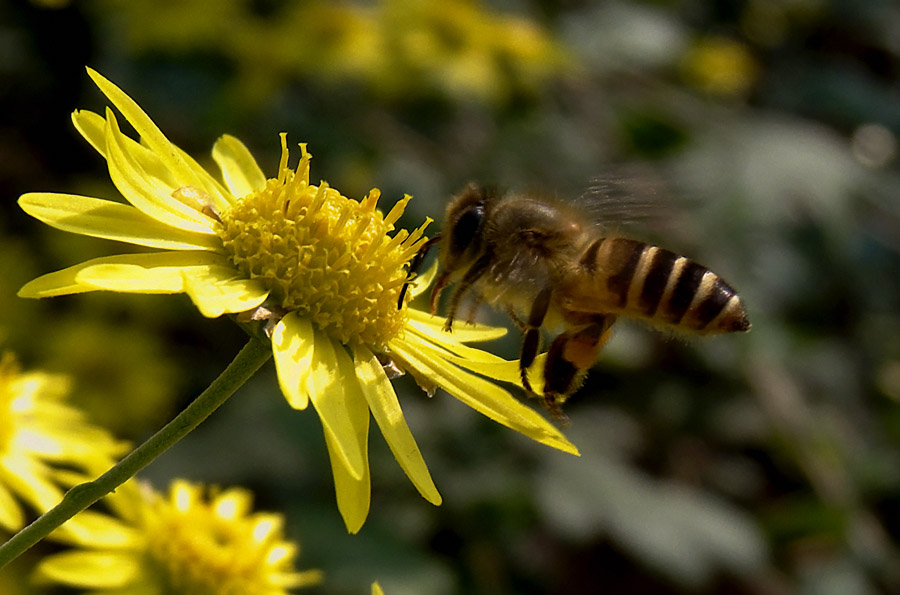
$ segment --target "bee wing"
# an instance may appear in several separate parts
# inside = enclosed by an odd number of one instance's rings
[[[584,193],[571,201],[574,208],[583,214],[606,234],[620,233],[631,236],[666,235],[664,231],[674,225],[684,205],[681,194],[677,191],[673,177],[662,164],[624,163],[606,166],[600,174],[592,179]]]

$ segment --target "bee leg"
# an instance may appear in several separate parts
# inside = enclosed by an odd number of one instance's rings
[[[544,372],[544,405],[550,413],[560,424],[565,426],[570,423],[567,416],[562,412],[561,405],[565,398],[565,394],[573,384],[578,369],[563,357],[566,344],[570,338],[568,334],[564,332],[556,337],[552,343],[548,352]]]
[[[427,253],[431,247],[440,241],[442,235],[438,234],[424,243],[419,249],[409,265],[407,277],[406,281],[401,288],[398,298],[398,309],[402,309],[407,291],[411,281],[415,278]]]
[[[487,250],[471,265],[462,278],[451,297],[444,327],[444,330],[448,332],[452,330],[452,325],[461,300],[470,289],[475,282],[486,273],[493,260],[493,255],[491,251]]]
[[[568,419],[561,409],[562,403],[576,390],[583,380],[588,370],[596,360],[600,350],[610,337],[610,328],[616,319],[615,315],[593,315],[589,324],[575,330],[566,331],[555,338],[548,352],[544,373],[544,402],[551,414],[561,423],[568,424]]]
[[[523,386],[529,394],[534,394],[527,373],[540,349],[540,328],[548,311],[552,294],[552,287],[547,287],[540,291],[532,304],[527,321],[522,326],[524,332],[519,361],[519,370]]]
[[[505,310],[507,314],[520,331],[524,333],[527,328],[526,324],[518,315],[512,308],[507,306]]]

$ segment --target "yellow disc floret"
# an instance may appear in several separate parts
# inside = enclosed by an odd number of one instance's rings
[[[321,576],[315,570],[300,574],[292,569],[298,547],[283,539],[283,520],[281,515],[250,512],[251,494],[237,487],[207,496],[203,487],[179,480],[173,483],[168,497],[156,493],[147,486],[142,487],[147,504],[143,511],[143,531],[146,541],[144,564],[152,581],[163,589],[153,592],[201,595],[257,595],[287,593],[283,588],[316,583]]]
[[[300,164],[295,172],[287,168],[287,147],[282,135],[282,157],[278,179],[268,179],[265,187],[240,199],[232,209],[221,214],[223,244],[235,265],[247,275],[266,284],[274,304],[308,318],[324,332],[343,343],[356,341],[380,347],[399,333],[405,322],[406,311],[397,307],[400,289],[406,280],[405,266],[421,244],[425,224],[411,233],[401,229],[392,237],[388,236],[410,197],[406,195],[386,216],[375,209],[380,193],[374,188],[361,202],[347,198],[323,182],[318,186],[309,184],[309,156],[303,144]]]

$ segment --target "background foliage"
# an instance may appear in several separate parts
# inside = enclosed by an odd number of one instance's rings
[[[290,414],[269,368],[144,475],[162,487],[174,476],[254,489],[259,508],[284,511],[304,550],[299,564],[327,571],[323,593],[361,593],[377,577],[390,595],[421,593],[884,593],[900,591],[900,207],[895,135],[900,131],[900,8],[890,0],[544,1],[540,0],[343,2],[86,0],[78,3],[13,1],[0,4],[0,209],[0,340],[27,365],[72,374],[79,403],[122,438],[142,440],[210,382],[245,339],[235,324],[200,318],[185,298],[90,294],[37,302],[16,299],[15,290],[32,277],[109,251],[108,244],[47,229],[15,208],[19,193],[41,190],[115,197],[98,156],[78,138],[68,118],[73,108],[103,109],[83,69],[91,64],[138,100],[173,141],[207,163],[213,140],[226,131],[243,139],[270,174],[277,167],[279,131],[311,144],[314,175],[357,198],[376,185],[387,203],[407,192],[416,196],[403,222],[412,227],[428,215],[440,220],[445,199],[469,180],[578,197],[597,175],[638,196],[650,192],[661,213],[632,232],[707,263],[741,290],[754,326],[750,334],[684,342],[623,322],[585,386],[567,406],[581,459],[555,453],[497,427],[440,393],[429,400],[409,380],[400,380],[401,401],[446,503],[435,509],[419,498],[378,438],[373,439],[373,508],[362,534],[348,537],[335,507],[327,459],[314,415]],[[518,337],[514,332],[500,348],[513,355]]]

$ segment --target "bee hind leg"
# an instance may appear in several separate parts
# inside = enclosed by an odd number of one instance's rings
[[[528,376],[528,370],[533,363],[540,349],[541,344],[540,329],[549,308],[553,288],[547,287],[540,291],[532,304],[527,321],[523,322],[516,316],[512,317],[524,332],[519,361],[519,370],[523,386],[530,395],[534,395]]]
[[[573,330],[568,330],[556,337],[550,347],[544,369],[544,403],[551,414],[563,425],[568,425],[568,419],[561,409],[562,404],[581,385],[588,370],[596,360],[600,351],[610,336],[610,329],[616,317],[612,315],[599,315],[592,315],[589,323]]]

